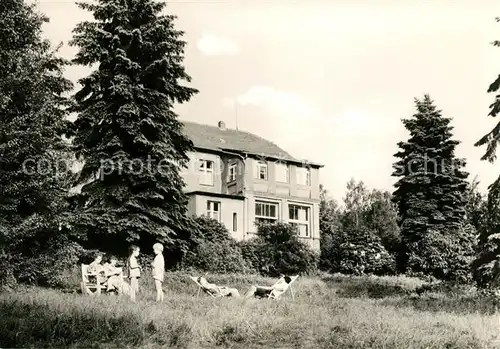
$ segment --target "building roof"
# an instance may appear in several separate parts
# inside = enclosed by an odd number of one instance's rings
[[[302,163],[303,161],[295,158],[287,152],[274,143],[261,137],[248,132],[226,128],[219,121],[219,126],[214,126],[190,122],[182,121],[184,125],[184,133],[190,138],[194,144],[195,148],[216,151],[230,151],[252,155],[259,157],[267,157],[291,162]],[[318,164],[308,163],[313,166],[323,166]]]
[[[185,193],[188,195],[201,195],[205,196],[223,198],[239,200],[243,200],[245,199],[245,195],[228,194],[218,193],[203,191],[193,191]]]

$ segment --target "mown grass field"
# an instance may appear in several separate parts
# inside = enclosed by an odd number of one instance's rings
[[[500,317],[496,312],[496,300],[479,296],[473,290],[462,290],[458,292],[438,293],[427,292],[417,296],[413,291],[423,283],[416,279],[400,277],[347,277],[338,275],[299,278],[294,285],[295,302],[288,293],[279,301],[227,299],[214,299],[202,294],[196,299],[196,287],[185,274],[171,273],[167,277],[165,302],[159,305],[155,303],[151,280],[142,280],[143,291],[135,305],[127,299],[114,296],[89,297],[76,293],[67,293],[56,290],[33,288],[15,292],[0,294],[0,347],[122,348],[217,348],[371,348],[500,348]],[[237,287],[242,294],[252,283],[267,284],[275,280],[254,276],[232,275],[208,276],[210,281]]]

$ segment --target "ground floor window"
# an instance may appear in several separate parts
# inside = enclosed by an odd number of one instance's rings
[[[233,215],[233,223],[232,221],[233,225],[233,232],[237,232],[238,229],[237,224],[237,213],[234,212]]]
[[[306,237],[310,237],[310,207],[292,204],[289,204],[289,223],[297,227],[300,236]]]
[[[278,205],[277,203],[261,201],[256,201],[255,206],[255,222],[274,222],[278,220]]]
[[[220,221],[220,213],[221,203],[216,201],[207,201],[207,208],[206,215],[210,218],[217,220],[219,223]]]

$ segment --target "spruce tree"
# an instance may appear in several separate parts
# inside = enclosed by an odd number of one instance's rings
[[[65,208],[65,199],[68,188],[68,160],[69,148],[62,136],[66,130],[67,124],[66,118],[68,101],[63,95],[72,89],[72,83],[63,77],[63,69],[67,62],[57,57],[50,47],[50,43],[42,38],[42,25],[49,20],[37,12],[34,5],[28,5],[22,0],[1,0],[0,5],[0,254],[9,255],[8,260],[2,263],[4,277],[8,264],[13,265],[19,262],[18,258],[30,257],[44,251],[47,244],[54,243],[52,237],[63,238],[59,228]]]
[[[496,160],[496,152],[498,144],[500,141],[500,122],[498,122],[492,130],[475,143],[475,146],[482,146],[486,145],[487,147],[485,154],[482,156],[481,160],[487,160],[492,163]],[[497,94],[493,102],[490,106],[490,111],[488,116],[495,117],[500,113],[500,96]],[[489,93],[496,93],[500,90],[500,75],[498,75],[494,81],[490,85],[487,91]],[[495,40],[492,44],[497,47],[500,47],[500,40]],[[500,17],[496,17],[495,20],[500,23]],[[500,181],[496,180],[494,184],[500,185]]]
[[[500,190],[500,177],[489,186],[486,219],[487,224],[484,228],[479,230],[479,241],[474,264],[474,278],[479,287],[488,287],[493,285],[493,279],[498,278],[499,268],[493,268],[495,261],[500,262],[500,232],[499,228],[500,216],[499,212]],[[486,145],[486,151],[480,160],[488,160],[491,164],[497,159],[496,152],[498,144],[500,140],[500,122],[498,122],[492,130],[475,143],[475,146],[482,146]],[[487,91],[489,93],[496,93],[494,101],[490,106],[490,111],[488,116],[495,117],[500,113],[500,99],[498,93],[500,86],[500,74],[490,85]],[[500,48],[500,41],[496,40],[491,44]],[[500,23],[500,17],[496,17],[495,20]],[[496,273],[493,269],[497,269]]]
[[[490,187],[486,204],[486,212],[479,217],[481,224],[478,230],[479,235],[478,244],[476,251],[476,257],[473,263],[473,276],[477,286],[481,288],[488,288],[498,286],[500,269],[498,267],[498,262],[500,258],[500,186],[497,179]]]
[[[143,245],[158,241],[170,244],[176,233],[186,230],[189,221],[186,215],[186,197],[183,191],[184,183],[179,170],[188,164],[187,152],[192,149],[193,144],[183,133],[183,126],[174,111],[174,103],[187,102],[198,90],[181,84],[191,80],[183,65],[185,42],[181,40],[183,33],[174,28],[175,16],[162,14],[166,3],[149,0],[98,0],[95,4],[79,3],[80,8],[93,12],[94,20],[81,23],[74,29],[74,37],[71,44],[80,48],[73,62],[77,64],[96,67],[90,75],[80,79],[81,89],[75,96],[77,117],[75,123],[75,133],[74,144],[77,154],[84,162],[80,178],[84,203],[75,223],[86,230],[90,239],[102,248],[123,250],[125,243],[135,242]]]
[[[437,110],[429,96],[425,95],[423,100],[415,100],[417,112],[411,118],[402,120],[410,135],[408,141],[398,143],[400,151],[394,155],[399,159],[393,166],[395,171],[392,175],[400,178],[395,185],[394,201],[397,205],[402,239],[403,250],[401,262],[405,271],[412,273],[431,275],[440,279],[455,280],[465,280],[468,276],[469,265],[473,251],[473,233],[466,224],[466,198],[468,173],[464,171],[465,160],[455,157],[455,149],[459,142],[452,139],[451,119],[443,117],[440,110]]]

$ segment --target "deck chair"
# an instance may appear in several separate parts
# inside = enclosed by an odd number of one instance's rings
[[[225,297],[221,293],[204,287],[198,282],[198,277],[193,277],[191,276],[189,277],[198,287],[197,297],[199,297],[199,295],[202,290],[209,295],[214,298],[216,298]]]
[[[94,272],[89,271],[89,265],[83,264],[81,266],[81,277],[82,275],[81,284],[81,288],[82,294],[92,295],[92,296],[96,295],[98,296],[102,294],[102,290],[106,290],[107,286],[100,283],[100,277]],[[123,272],[121,268],[119,268],[120,270],[119,278],[123,284]],[[120,285],[120,289],[122,289],[124,285]]]
[[[289,284],[286,283],[284,279],[286,278],[283,275],[272,287],[278,286],[276,285],[280,284],[284,284],[285,285],[285,289],[283,292],[279,293],[275,290],[271,291],[268,297],[268,299],[279,299],[289,288],[290,290],[293,301],[294,299],[294,295],[292,285],[298,277],[298,275],[294,276],[290,276],[291,280]]]
[[[100,284],[99,277],[95,272],[89,271],[89,265],[83,264],[81,266],[81,288],[82,294],[93,295],[100,295],[102,290],[106,288],[106,286]]]

